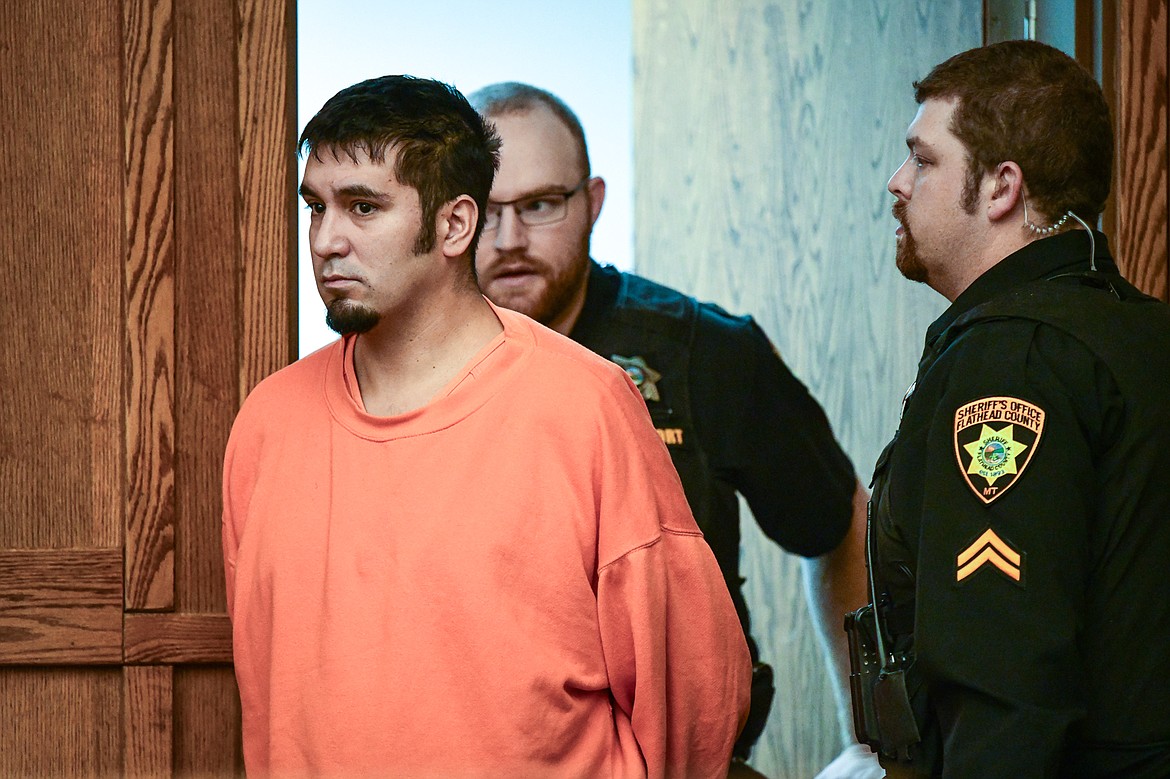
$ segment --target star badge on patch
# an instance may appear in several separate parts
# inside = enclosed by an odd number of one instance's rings
[[[1017,398],[999,396],[983,398],[966,404],[956,409],[954,421],[954,447],[961,475],[978,498],[988,505],[999,498],[1018,480],[1033,457],[1038,446],[1044,426],[1046,414],[1039,406]]]
[[[616,354],[611,356],[611,360],[625,370],[646,401],[660,401],[660,396],[656,383],[663,377],[660,373],[649,367],[642,356],[624,357]]]

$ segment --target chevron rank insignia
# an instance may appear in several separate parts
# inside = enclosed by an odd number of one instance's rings
[[[625,370],[646,401],[660,401],[660,394],[656,384],[662,377],[660,373],[649,367],[642,356],[624,357],[616,354],[611,356],[611,360]]]
[[[961,475],[974,494],[985,504],[990,504],[1004,494],[1020,477],[1037,450],[1045,422],[1045,411],[1033,404],[1013,397],[987,397],[965,404],[956,410],[954,420],[954,448]]]
[[[956,583],[961,583],[986,565],[993,567],[1005,576],[1023,587],[1023,577],[1024,555],[1013,548],[996,534],[992,529],[988,529],[962,551],[956,557]]]

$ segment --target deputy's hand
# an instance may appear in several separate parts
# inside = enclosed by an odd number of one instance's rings
[[[844,750],[827,766],[818,775],[814,779],[880,779],[885,776],[885,772],[878,762],[877,755],[861,744],[853,744]]]

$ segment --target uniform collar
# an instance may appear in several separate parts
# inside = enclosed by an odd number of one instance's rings
[[[617,301],[621,285],[621,271],[612,266],[603,266],[591,259],[585,299],[581,312],[569,335],[574,340],[581,341],[604,321]]]
[[[978,277],[927,330],[926,343],[929,347],[962,314],[1017,285],[1046,278],[1059,273],[1089,271],[1089,241],[1084,230],[1074,230],[1034,241],[1005,258]],[[1095,258],[1098,271],[1111,274],[1119,273],[1117,267],[1110,254],[1106,237],[1094,230],[1096,249]]]

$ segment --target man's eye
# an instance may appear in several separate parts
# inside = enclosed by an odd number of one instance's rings
[[[354,209],[358,214],[365,215],[372,214],[377,208],[372,204],[364,202],[359,202],[354,205]]]
[[[324,205],[320,203],[307,203],[306,208],[314,215],[321,215],[324,211]]]
[[[537,198],[521,203],[519,206],[520,210],[526,213],[537,215],[549,212],[555,208],[555,201],[549,198]]]
[[[928,164],[928,161],[924,159],[918,155],[912,155],[912,160],[914,161],[916,168],[921,168]]]

